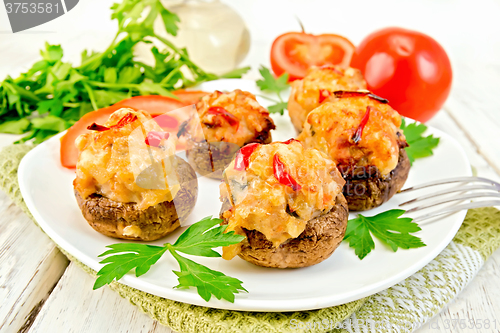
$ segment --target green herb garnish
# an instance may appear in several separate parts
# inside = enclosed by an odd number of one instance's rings
[[[423,136],[423,133],[427,130],[427,126],[421,123],[411,123],[407,125],[404,118],[402,120],[401,129],[403,130],[406,140],[410,147],[405,148],[407,154],[411,165],[417,159],[433,155],[433,149],[439,145],[440,138],[436,138],[432,135],[427,136]]]
[[[261,66],[259,71],[263,79],[259,80],[256,82],[260,90],[264,92],[268,92],[275,93],[279,99],[279,101],[272,101],[276,102],[276,104],[269,106],[268,109],[270,113],[279,113],[283,116],[284,111],[287,107],[288,103],[284,101],[280,95],[281,92],[289,88],[288,79],[288,73],[285,73],[280,76],[281,77],[275,78],[267,67]]]
[[[133,243],[120,243],[106,246],[111,249],[103,253],[98,257],[109,256],[99,263],[106,264],[97,272],[98,277],[93,288],[97,289],[116,280],[121,279],[125,274],[134,269],[137,277],[146,273],[167,251],[175,258],[179,265],[181,271],[173,271],[178,277],[179,284],[173,288],[183,289],[195,286],[199,295],[208,302],[213,294],[218,300],[223,299],[234,303],[234,295],[247,289],[242,287],[242,281],[206,267],[180,255],[179,252],[190,255],[208,257],[220,257],[221,255],[212,248],[236,244],[243,240],[245,236],[237,235],[232,231],[225,233],[226,225],[219,225],[223,220],[209,216],[188,227],[179,237],[174,244],[167,243],[161,246]]]
[[[393,209],[371,217],[367,217],[360,214],[355,218],[348,221],[344,241],[349,242],[349,246],[355,249],[355,253],[361,260],[372,251],[375,247],[372,235],[387,245],[395,252],[400,248],[404,249],[417,248],[426,246],[421,239],[410,234],[422,230],[416,223],[412,222],[412,218],[399,218],[406,212],[403,210]]]
[[[189,59],[186,49],[179,49],[167,39],[157,34],[153,27],[156,19],[160,18],[164,24],[166,31],[173,36],[177,35],[179,17],[165,8],[160,0],[125,0],[112,6],[112,19],[117,20],[118,30],[111,44],[102,52],[94,52],[82,51],[80,67],[63,61],[63,49],[58,45],[47,45],[41,52],[42,59],[34,64],[31,69],[16,78],[8,77],[0,83],[0,133],[26,134],[20,141],[24,142],[33,139],[35,143],[39,143],[68,128],[85,114],[91,111],[108,106],[131,96],[155,94],[173,96],[170,91],[194,85],[202,82],[219,78],[218,76],[204,71]],[[150,49],[156,64],[150,66],[134,59],[134,47],[141,42],[150,45],[155,41],[165,49],[161,51],[155,46]],[[244,68],[235,70],[220,77],[239,77],[250,68]]]

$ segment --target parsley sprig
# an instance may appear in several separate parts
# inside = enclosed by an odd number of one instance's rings
[[[267,67],[261,66],[259,71],[263,79],[261,79],[256,82],[260,90],[264,92],[268,92],[275,93],[280,101],[270,100],[276,103],[268,107],[269,113],[279,113],[282,115],[284,114],[284,110],[287,109],[288,103],[283,100],[280,94],[283,91],[289,89],[288,78],[288,73],[285,73],[276,79]]]
[[[165,37],[157,34],[154,29],[154,23],[157,18],[161,19],[168,34],[177,35],[179,17],[165,8],[160,0],[124,0],[112,6],[112,18],[118,22],[118,29],[110,45],[102,52],[93,52],[83,51],[81,55],[81,64],[77,66],[63,61],[63,49],[58,45],[46,44],[45,49],[40,52],[42,58],[26,72],[15,78],[9,76],[0,82],[0,133],[26,134],[20,141],[24,142],[33,139],[35,143],[39,143],[68,128],[85,114],[93,110],[108,106],[131,96],[156,94],[172,96],[170,91],[194,85],[198,83],[223,77],[230,78],[239,77],[250,68],[244,68],[219,76],[206,72],[191,61],[185,49],[179,49]],[[151,45],[154,40],[162,48],[152,47],[151,52],[154,59],[154,65],[149,65],[136,60],[134,56],[134,49],[139,42]]]
[[[116,280],[120,280],[125,274],[134,269],[137,277],[145,274],[166,252],[170,253],[179,264],[180,271],[173,271],[178,277],[179,284],[173,288],[186,289],[192,287],[196,288],[199,295],[208,302],[213,294],[218,300],[223,299],[234,303],[235,294],[246,290],[242,285],[242,281],[206,267],[180,255],[182,253],[195,256],[212,257],[220,257],[221,255],[212,249],[222,246],[236,244],[243,240],[245,236],[237,235],[232,231],[225,233],[226,225],[218,225],[223,221],[209,216],[192,225],[182,233],[174,244],[167,243],[161,246],[133,243],[120,243],[106,246],[111,249],[103,253],[98,257],[107,257],[99,263],[106,264],[97,272],[98,277],[93,288],[97,289]]]
[[[375,247],[372,235],[387,245],[395,252],[400,248],[404,249],[417,248],[426,246],[420,238],[410,234],[421,230],[421,228],[408,217],[403,218],[399,217],[404,214],[405,210],[393,209],[384,212],[374,216],[368,217],[360,214],[355,218],[348,221],[346,232],[343,240],[348,242],[350,247],[354,249],[357,256],[362,259],[372,251]]]
[[[433,155],[433,149],[437,147],[441,138],[436,138],[432,135],[427,136],[423,136],[423,133],[427,130],[427,126],[421,123],[411,123],[407,125],[404,118],[402,120],[401,129],[403,130],[406,140],[410,147],[405,148],[407,154],[411,165],[417,159]]]

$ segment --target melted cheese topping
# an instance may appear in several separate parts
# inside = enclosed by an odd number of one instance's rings
[[[175,171],[176,166],[175,155],[175,135],[171,135],[167,140],[163,139],[158,147],[153,147],[146,145],[145,140],[147,133],[151,131],[164,132],[146,111],[136,111],[126,108],[122,108],[113,113],[104,125],[111,128],[102,132],[95,131],[81,135],[76,141],[76,145],[79,151],[79,156],[76,169],[76,178],[73,185],[83,199],[92,194],[98,194],[115,201],[127,203],[132,202],[137,203],[139,209],[145,209],[161,202],[173,200],[180,188]],[[135,115],[138,119],[122,127],[112,127],[129,114]]]
[[[236,144],[241,147],[247,143],[251,142],[258,136],[260,132],[267,131],[275,128],[273,120],[269,116],[269,112],[258,103],[254,95],[248,92],[237,89],[231,92],[225,93],[218,91],[203,97],[196,106],[201,123],[206,142],[216,142],[223,141]],[[209,113],[208,110],[212,107],[222,107],[237,119],[239,123],[233,126],[221,116]]]
[[[242,228],[259,231],[277,247],[288,239],[298,237],[304,230],[308,221],[331,210],[336,201],[336,196],[340,193],[345,182],[333,162],[322,153],[313,149],[305,149],[300,142],[295,141],[289,144],[275,143],[259,146],[250,157],[250,162],[246,171],[239,171],[234,169],[234,160],[225,171],[225,181],[220,186],[222,200],[228,200],[233,207],[222,214],[228,222],[227,232],[233,230],[237,233],[245,235]],[[273,160],[276,153],[285,166],[287,172],[302,188],[295,192],[291,187],[281,184],[274,175],[273,168]],[[224,259],[231,259],[240,252],[240,244],[223,248],[223,255]]]
[[[331,66],[327,67],[315,67],[311,68],[306,76],[301,80],[296,80],[291,83],[292,88],[289,100],[289,109],[292,117],[298,118],[296,121],[303,125],[308,113],[320,105],[320,96],[321,90],[327,91],[331,93],[335,91],[344,90],[352,91],[361,90],[366,90],[366,83],[361,73],[358,69],[350,68],[345,69],[338,66]]]
[[[340,169],[344,166],[376,166],[383,177],[388,174],[397,166],[398,161],[400,142],[405,142],[404,135],[400,132],[401,116],[387,104],[383,104],[364,95],[363,97],[346,97],[322,104],[308,115],[303,131],[297,138],[304,143],[306,147],[315,148],[325,153],[336,162]],[[357,144],[351,141],[353,136],[359,126],[368,106],[372,106],[368,121],[365,126],[360,140]]]

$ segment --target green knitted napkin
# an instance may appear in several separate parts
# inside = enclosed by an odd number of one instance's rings
[[[500,246],[500,211],[494,208],[470,209],[462,226],[454,239],[442,253],[426,266],[409,278],[386,290],[364,299],[338,306],[318,310],[280,313],[276,312],[267,313],[221,310],[181,303],[152,295],[119,283],[113,283],[110,287],[154,319],[178,332],[220,333],[231,332],[392,332],[411,332],[434,316],[468,284],[483,265],[485,260]],[[27,214],[31,216],[20,194],[17,178],[17,168],[21,159],[33,147],[26,145],[15,145],[4,148],[0,153],[0,189],[4,190]],[[89,273],[95,276],[95,272],[61,249],[66,256]]]

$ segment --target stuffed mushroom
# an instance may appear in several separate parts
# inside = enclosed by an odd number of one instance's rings
[[[229,260],[237,255],[247,261],[260,266],[282,268],[294,268],[310,266],[321,262],[331,255],[343,239],[347,225],[348,213],[347,203],[342,193],[344,181],[334,163],[325,154],[313,149],[307,149],[298,141],[292,139],[286,142],[277,142],[267,145],[251,144],[242,148],[234,160],[224,171],[224,180],[220,187],[222,203],[221,218],[228,226],[226,231],[233,231],[246,237],[243,241],[238,244],[223,248],[223,258]]]
[[[270,143],[272,139],[270,131],[276,128],[267,110],[260,105],[253,94],[238,89],[227,93],[218,91],[203,97],[196,105],[198,119],[193,118],[182,124],[178,135],[186,137],[188,143],[186,153],[189,162],[199,174],[213,178],[220,179],[224,169],[234,157],[237,151],[247,143]]]
[[[296,80],[291,83],[292,88],[288,103],[288,113],[294,126],[299,133],[302,131],[303,125],[310,111],[314,109],[324,102],[334,98],[333,91],[346,90],[353,91],[366,89],[366,83],[361,73],[358,69],[350,68],[343,68],[339,66],[328,65],[321,67],[313,67],[309,70],[307,75],[301,80]]]
[[[163,131],[147,112],[123,108],[113,113],[104,125],[94,124],[88,128],[93,131],[80,136],[76,142],[79,154],[76,170],[76,178],[73,183],[76,199],[84,217],[95,230],[107,236],[124,239],[149,241],[161,238],[179,227],[181,222],[191,213],[196,202],[198,187],[196,174],[189,164],[175,155],[175,136]]]
[[[306,147],[318,149],[328,155],[337,165],[346,182],[343,192],[349,205],[349,209],[355,211],[363,211],[379,206],[388,200],[398,191],[402,188],[408,176],[410,163],[404,148],[408,146],[404,135],[400,129],[401,121],[401,116],[387,104],[387,100],[381,98],[370,93],[337,91],[335,100],[323,104],[310,113],[305,124],[303,132],[297,138],[304,143]]]

